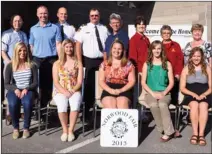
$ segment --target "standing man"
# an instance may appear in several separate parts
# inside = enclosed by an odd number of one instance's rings
[[[86,121],[87,121],[91,118],[92,114],[89,114],[89,110],[93,105],[95,98],[95,71],[97,71],[99,67],[99,66],[103,60],[103,52],[105,48],[105,42],[108,36],[108,32],[107,27],[99,23],[100,19],[100,13],[98,9],[94,8],[92,8],[89,13],[90,22],[85,25],[80,27],[74,38],[76,41],[76,52],[78,60],[83,62],[83,66],[86,68],[85,73],[85,79],[84,83],[85,83],[84,99],[86,107],[85,118],[86,116]]]
[[[150,41],[149,40],[145,35],[144,33],[146,29],[146,24],[147,26],[146,20],[142,17],[144,16],[137,16],[135,20],[135,24],[136,32],[131,38],[129,42],[129,58],[133,63],[136,68],[136,72],[142,74],[142,71],[143,65],[146,61],[148,56],[148,49],[150,45]],[[133,108],[135,108],[137,102],[135,101],[140,94],[138,91],[137,86],[134,89],[134,101]],[[147,122],[148,121],[148,117],[143,113],[141,113],[143,118],[143,122]],[[143,100],[146,94],[145,90],[142,88],[140,88],[142,92],[141,95]],[[138,85],[138,80],[142,81],[140,80],[142,79],[137,79],[137,83]],[[140,84],[139,86],[141,86]]]
[[[60,7],[58,10],[57,15],[58,19],[58,23],[55,24],[60,28],[61,32],[62,42],[64,39],[68,39],[75,40],[73,39],[75,34],[75,29],[73,25],[69,25],[67,22],[68,15],[67,13],[67,9],[64,7]]]
[[[23,21],[21,16],[19,15],[13,15],[10,20],[11,28],[3,32],[2,36],[1,49],[1,55],[4,63],[3,78],[4,76],[5,69],[7,64],[11,62],[11,60],[13,53],[14,48],[16,43],[20,42],[24,42],[27,46],[28,44],[28,40],[26,34],[22,31],[20,30],[23,24]],[[9,110],[7,107],[7,117],[6,115],[7,122],[11,123],[11,119],[9,115]],[[22,110],[21,112],[22,114],[24,112]],[[23,117],[23,114],[22,115],[21,117]],[[6,91],[5,92],[6,94]]]
[[[128,51],[128,47],[129,39],[128,34],[121,29],[123,24],[121,17],[119,14],[112,13],[109,18],[110,25],[113,31],[111,35],[109,35],[106,41],[105,45],[104,60],[106,60],[106,59],[109,55],[110,50],[111,46],[111,44],[115,41],[113,40],[117,39],[123,42],[124,46],[126,51],[125,52],[126,55]]]
[[[47,7],[43,6],[39,6],[37,9],[37,15],[39,22],[30,29],[30,35],[29,42],[31,49],[33,57],[33,61],[38,65],[40,77],[39,75],[40,82],[39,85],[41,97],[41,107],[46,107],[47,102],[51,99],[53,81],[52,83],[52,67],[53,63],[57,60],[59,54],[61,43],[61,35],[59,27],[52,23],[48,21],[48,11]]]

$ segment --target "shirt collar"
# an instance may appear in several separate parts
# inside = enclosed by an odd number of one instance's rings
[[[61,26],[62,25],[69,26],[69,25],[66,21],[62,24],[58,22],[57,24]]]
[[[165,44],[166,46],[166,44],[171,46],[175,44],[174,43],[170,38],[170,42]],[[164,42],[163,40],[162,43]]]
[[[96,24],[97,25],[94,24],[90,22],[89,24],[88,22],[88,26],[92,27],[93,29],[96,25],[98,28],[99,25],[100,27],[100,23]]]
[[[19,31],[15,31],[12,27],[11,30],[13,33],[20,33],[20,29]]]
[[[50,27],[52,25],[49,21],[44,27]],[[41,27],[39,21],[36,25],[37,27]]]
[[[116,34],[113,34],[112,32],[112,36],[116,36],[122,33],[124,31],[121,29],[120,28]]]
[[[136,31],[136,36],[140,38],[141,39],[147,38],[146,37],[144,34],[142,35],[137,32]]]

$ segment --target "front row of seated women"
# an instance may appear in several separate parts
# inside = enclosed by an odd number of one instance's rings
[[[63,41],[58,61],[53,64],[53,78],[54,84],[53,95],[53,99],[56,103],[59,117],[63,130],[61,137],[62,141],[74,141],[74,128],[82,100],[81,92],[80,91],[83,79],[83,65],[76,59],[74,49],[74,43],[68,39]],[[163,45],[160,41],[157,40],[151,43],[148,58],[143,67],[142,74],[142,79],[141,83],[143,88],[147,93],[146,98],[146,102],[149,106],[155,121],[157,129],[161,134],[161,141],[165,142],[171,139],[175,132],[168,107],[171,101],[170,90],[173,88],[174,82],[172,67],[169,61],[167,61]],[[204,134],[208,116],[208,109],[211,104],[211,68],[205,64],[203,51],[200,47],[194,47],[190,55],[188,64],[183,70],[180,81],[180,87],[181,91],[185,96],[182,105],[189,105],[193,132],[190,142],[192,144],[206,145]],[[18,107],[20,100],[24,107],[24,132],[23,138],[29,137],[30,118],[32,106],[32,95],[37,86],[37,73],[34,64],[30,61],[27,47],[22,43],[18,43],[15,48],[12,63],[7,66],[6,73],[5,88],[9,90],[7,96],[9,104],[9,109],[12,116],[14,130],[13,137],[15,140],[19,136],[18,113]],[[115,40],[111,46],[110,54],[108,60],[102,62],[99,69],[99,84],[103,90],[101,98],[101,102],[104,108],[109,108],[128,109],[133,97],[132,90],[136,81],[135,72],[135,68],[131,62],[125,57],[124,46],[121,41]],[[67,113],[68,103],[70,107],[70,123],[68,128],[68,115]],[[199,124],[199,133],[198,131]]]

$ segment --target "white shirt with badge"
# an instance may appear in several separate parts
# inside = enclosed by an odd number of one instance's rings
[[[75,40],[81,43],[82,43],[82,55],[87,57],[90,58],[99,58],[103,57],[103,53],[99,50],[99,48],[95,31],[95,25],[91,23],[88,23],[88,24],[81,26],[77,32],[76,33],[74,37]],[[99,33],[100,38],[103,48],[104,50],[105,48],[105,43],[107,38],[109,34],[107,27],[101,24],[98,24],[96,25]]]
[[[61,25],[63,25],[64,37],[64,39],[70,39],[74,41],[74,36],[76,31],[74,26],[69,24],[66,22],[62,24],[58,23],[55,24],[60,28]]]

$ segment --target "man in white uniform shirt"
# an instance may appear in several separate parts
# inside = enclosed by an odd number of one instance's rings
[[[105,42],[109,34],[108,29],[103,25],[99,23],[100,19],[100,13],[98,9],[94,8],[90,10],[89,15],[90,22],[85,25],[82,25],[76,33],[74,38],[76,41],[76,54],[79,61],[82,61],[83,65],[86,69],[85,74],[85,82],[84,80],[85,88],[84,94],[85,108],[85,113],[86,121],[87,121],[91,118],[92,114],[89,113],[89,110],[93,105],[95,98],[95,71],[97,71],[99,67],[99,66],[103,60],[103,52],[105,48]]]
[[[75,31],[75,27],[73,25],[69,25],[67,22],[68,15],[67,10],[65,7],[60,7],[58,10],[57,15],[58,19],[58,23],[56,23],[57,27],[58,25],[61,30],[62,42],[65,39],[69,39],[74,40],[73,37],[74,39]]]

